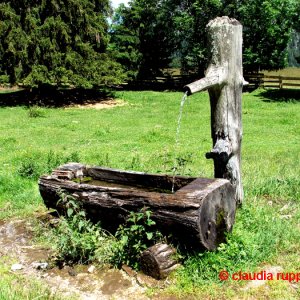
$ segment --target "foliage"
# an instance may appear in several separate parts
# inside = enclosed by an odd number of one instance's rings
[[[176,156],[174,161],[174,165],[172,169],[174,175],[179,174],[184,175],[186,176],[191,175],[191,170],[186,167],[192,163],[192,153],[186,153],[185,155],[181,156]]]
[[[52,170],[61,165],[68,162],[79,162],[80,158],[77,152],[72,152],[68,154],[64,155],[60,153],[50,150],[42,156],[40,153],[28,153],[22,157],[19,163],[17,170],[17,174],[22,177],[27,178],[36,179],[43,174],[47,173],[52,172]]]
[[[115,12],[112,22],[110,33],[110,40],[109,47],[117,61],[122,65],[126,72],[129,79],[134,79],[136,78],[141,61],[142,56],[139,50],[139,45],[140,43],[138,29],[135,24],[137,18],[133,9],[128,8],[122,4]]]
[[[294,0],[271,0],[265,1],[253,0],[243,2],[228,0],[224,1],[224,10],[226,14],[241,21],[244,28],[243,32],[244,50],[244,69],[252,71],[262,70],[279,69],[287,65],[287,53],[286,49],[291,35],[291,30],[294,25],[293,17],[296,9]]]
[[[9,76],[5,75],[0,75],[0,86],[9,86]]]
[[[136,213],[132,211],[127,219],[125,224],[121,224],[118,228],[114,236],[101,228],[99,223],[94,224],[88,219],[85,211],[73,196],[60,191],[60,199],[57,204],[62,208],[59,225],[55,230],[55,234],[50,236],[54,242],[56,253],[56,259],[59,264],[70,264],[79,263],[84,264],[93,262],[104,263],[109,263],[117,267],[126,264],[136,269],[139,267],[139,256],[142,251],[162,239],[162,235],[154,228],[155,223],[151,218],[151,213],[148,209],[143,209]]]
[[[120,225],[115,235],[119,242],[116,244],[117,248],[112,259],[113,265],[119,266],[123,264],[127,264],[137,270],[139,266],[139,257],[142,251],[153,245],[157,242],[162,239],[162,234],[155,229],[155,222],[151,218],[151,211],[143,209],[138,212],[131,212],[126,221],[124,225]]]
[[[111,29],[111,46],[116,51],[118,61],[124,65],[131,77],[145,78],[161,74],[159,69],[164,67],[170,63],[173,50],[173,41],[171,33],[169,29],[173,27],[173,20],[171,17],[172,12],[165,1],[155,0],[136,0],[131,2],[129,8],[123,5],[119,7],[114,16],[113,23]]]
[[[207,43],[206,26],[210,20],[219,15],[221,10],[221,4],[219,0],[191,1],[186,0],[184,1],[177,1],[177,5],[174,9],[175,13],[175,28],[177,28],[176,34],[174,42],[177,46],[177,52],[174,54],[180,59],[181,72],[186,73],[190,71],[196,72],[202,75],[207,63],[208,51],[210,51],[207,47]],[[168,1],[171,3],[174,1],[170,0]]]
[[[55,241],[56,253],[56,258],[58,262],[68,264],[79,263],[84,264],[95,261],[102,263],[107,263],[113,254],[113,248],[114,239],[106,232],[102,229],[98,223],[94,224],[86,218],[86,213],[80,206],[73,197],[62,192],[61,191],[60,198],[61,196],[60,203],[65,209],[65,217],[61,217],[59,225],[56,230]]]
[[[108,41],[108,25],[107,17],[111,14],[109,0],[72,0],[65,1],[57,0],[49,1],[41,0],[35,1],[29,0],[27,1],[1,1],[0,9],[0,76],[8,76],[11,84],[20,83],[29,87],[39,87],[44,85],[90,87],[105,84],[117,83],[124,78],[120,65],[113,61],[106,49]]]
[[[29,106],[28,111],[28,117],[32,118],[43,117],[44,115],[43,110],[42,112],[41,108],[36,105],[32,105],[34,106]]]
[[[207,47],[206,26],[209,21],[218,16],[226,15],[238,19],[244,27],[244,69],[252,71],[256,71],[264,69],[278,69],[286,65],[286,50],[293,26],[296,30],[299,22],[299,4],[294,0],[270,0],[262,2],[258,0],[243,1],[229,0],[207,0],[203,1],[151,0],[146,3],[142,0],[136,0],[129,3],[129,7],[120,7],[115,16],[112,32],[112,39],[114,43],[114,49],[119,50],[123,58],[122,63],[133,72],[138,72],[139,76],[147,77],[159,74],[160,69],[171,67],[179,67],[182,73],[195,72],[202,74],[206,67],[209,49]],[[127,33],[130,39],[126,37],[122,38],[122,33]],[[135,50],[133,57],[133,47]]]

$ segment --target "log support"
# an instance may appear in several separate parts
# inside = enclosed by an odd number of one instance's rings
[[[204,90],[208,90],[210,98],[211,114],[211,134],[213,142],[213,148],[210,152],[206,154],[206,158],[213,159],[214,163],[215,178],[224,178],[229,179],[235,190],[236,200],[239,205],[243,200],[243,190],[241,176],[241,150],[242,132],[241,109],[242,87],[248,83],[243,79],[242,70],[242,26],[237,20],[226,17],[218,17],[208,23],[207,28],[211,52],[210,62],[204,78],[185,86],[185,90],[190,94]]]
[[[140,257],[141,269],[143,272],[145,274],[159,280],[161,279],[165,279],[169,274],[180,266],[176,258],[176,251],[174,248],[167,244],[162,243],[158,243],[142,252]]]

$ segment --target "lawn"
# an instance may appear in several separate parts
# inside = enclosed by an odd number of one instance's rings
[[[121,91],[115,93],[116,98],[124,101],[126,105],[102,110],[75,108],[48,108],[2,105],[0,109],[0,166],[0,219],[32,217],[34,212],[45,212],[45,208],[38,191],[37,180],[41,174],[48,173],[57,165],[70,161],[76,161],[88,164],[153,173],[172,173],[173,164],[180,160],[186,162],[177,170],[180,175],[213,177],[213,162],[205,159],[205,153],[211,149],[209,100],[207,92],[190,96],[184,108],[181,126],[179,145],[175,147],[175,140],[179,108],[182,94],[177,92],[159,92],[145,91],[141,92]],[[222,270],[227,270],[230,274],[241,271],[246,272],[261,271],[267,266],[281,266],[285,272],[299,272],[300,226],[300,180],[299,176],[300,162],[300,95],[296,91],[288,93],[281,91],[266,92],[261,90],[243,94],[243,131],[242,154],[243,181],[245,193],[245,204],[238,210],[233,233],[228,236],[228,244],[222,245],[217,252],[188,255],[185,260],[184,267],[171,277],[171,284],[163,293],[181,296],[200,297],[209,299],[244,298],[299,299],[300,284],[295,286],[286,281],[269,281],[266,287],[246,290],[242,289],[246,282],[232,280],[224,282],[219,280],[218,273]]]

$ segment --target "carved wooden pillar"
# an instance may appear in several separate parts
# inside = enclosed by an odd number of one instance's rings
[[[248,84],[243,80],[242,65],[242,26],[237,20],[226,17],[218,17],[208,23],[207,28],[211,52],[210,63],[206,71],[205,78],[199,80],[185,87],[189,94],[208,89],[210,97],[211,113],[211,132],[213,143],[213,148],[210,152],[206,154],[206,158],[212,158],[214,162],[215,177],[229,179],[235,189],[236,200],[240,205],[243,200],[243,190],[241,178],[241,146],[242,136],[241,103],[243,84]]]

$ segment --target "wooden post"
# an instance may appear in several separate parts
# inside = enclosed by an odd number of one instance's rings
[[[279,75],[279,89],[282,89],[283,87],[283,82],[282,77],[283,76]]]
[[[243,79],[242,68],[242,26],[237,20],[226,17],[218,17],[208,23],[207,28],[210,43],[209,47],[211,51],[210,63],[206,71],[204,78],[186,86],[185,89],[190,94],[208,89],[210,97],[211,113],[211,132],[213,143],[213,148],[210,152],[206,154],[206,158],[212,158],[214,161],[214,170],[216,178],[228,178],[235,189],[235,194],[237,203],[241,204],[243,200],[243,189],[241,179],[241,147],[242,133],[241,110],[241,104],[242,88],[247,82]]]

